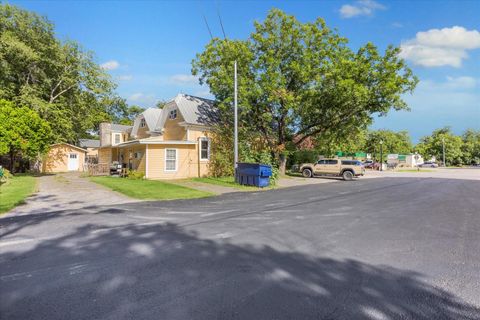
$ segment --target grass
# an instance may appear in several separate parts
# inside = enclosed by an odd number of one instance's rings
[[[199,198],[211,196],[214,194],[202,191],[161,181],[147,180],[135,180],[122,178],[106,177],[91,177],[90,180],[127,196],[138,199],[163,200],[186,199]]]
[[[4,213],[21,204],[25,203],[25,198],[29,196],[36,191],[36,181],[34,177],[26,175],[19,176],[15,176],[8,179],[6,183],[2,184],[0,187],[0,213]]]
[[[271,189],[275,187],[271,186],[270,186],[262,188],[257,188],[259,187],[241,185],[236,183],[233,176],[229,176],[231,177],[210,177],[192,178],[191,180],[196,182],[207,183],[222,186],[235,188],[237,189],[250,190],[254,191],[258,190]]]

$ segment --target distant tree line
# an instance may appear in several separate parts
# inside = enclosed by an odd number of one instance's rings
[[[376,160],[380,161],[380,151],[382,148],[383,154],[383,161],[385,161],[388,154],[408,154],[418,152],[426,161],[434,157],[438,163],[443,161],[443,146],[445,146],[445,156],[446,164],[454,166],[476,164],[480,163],[480,130],[467,129],[462,135],[455,135],[448,126],[440,129],[434,130],[431,135],[422,137],[416,145],[412,143],[410,136],[408,131],[401,131],[397,132],[389,130],[364,130],[345,138],[339,139],[335,139],[331,137],[320,137],[303,148],[291,149],[289,165],[305,162],[315,161],[320,155],[328,157],[333,156],[339,151],[349,153],[362,152],[369,153]]]

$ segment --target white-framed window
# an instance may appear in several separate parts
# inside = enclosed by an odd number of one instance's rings
[[[210,141],[208,138],[204,137],[200,138],[200,160],[209,160],[210,156]]]
[[[136,159],[140,159],[142,157],[142,153],[140,152],[135,152],[134,155],[135,160]]]
[[[177,149],[165,149],[165,171],[171,171],[169,172],[177,171]]]
[[[173,119],[172,120],[177,118],[177,109],[172,109],[171,111],[170,109],[169,115],[169,119]]]
[[[70,159],[77,159],[77,154],[75,153],[70,153],[69,156]]]
[[[142,128],[146,127],[146,123],[145,118],[142,118],[140,122],[140,127]]]
[[[114,144],[118,144],[121,143],[121,133],[114,133]]]

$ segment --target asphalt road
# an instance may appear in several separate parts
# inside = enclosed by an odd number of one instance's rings
[[[480,181],[455,179],[396,177],[331,183],[262,192],[229,194],[207,199],[165,202],[143,202],[103,207],[93,206],[81,209],[1,218],[0,267],[0,319],[10,319],[296,319],[480,319]]]

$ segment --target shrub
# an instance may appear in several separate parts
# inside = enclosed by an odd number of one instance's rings
[[[277,162],[270,152],[266,151],[250,151],[247,149],[244,150],[244,155],[242,158],[242,162],[253,163],[258,163],[271,165],[272,169],[272,175],[270,179],[270,184],[275,186],[278,181],[279,175],[279,170]]]
[[[133,180],[139,180],[144,178],[144,173],[140,171],[132,170],[128,170],[127,174],[127,178]]]

